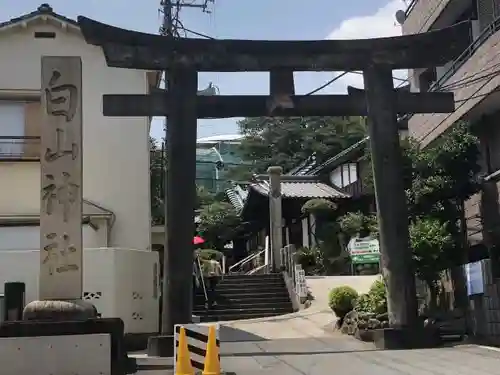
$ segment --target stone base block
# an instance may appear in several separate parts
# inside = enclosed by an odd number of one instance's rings
[[[125,374],[132,374],[136,372],[135,365],[135,361],[129,360],[123,346],[124,329],[124,325],[122,320],[118,318],[99,318],[95,319],[62,321],[46,320],[32,320],[4,322],[0,325],[0,337],[39,337],[50,336],[73,335],[100,334],[109,334],[111,341],[111,352],[110,354],[112,371],[112,375]]]
[[[414,329],[406,328],[394,328],[378,329],[373,331],[373,342],[378,349],[387,349],[391,350],[398,349],[412,349],[437,347],[442,343],[438,331],[433,329],[424,329],[423,327]]]
[[[148,356],[161,357],[174,357],[174,341],[175,339],[173,335],[160,335],[158,336],[153,336],[149,337],[147,349]]]
[[[97,310],[94,305],[86,301],[80,300],[44,300],[40,301],[34,301],[27,304],[23,311],[23,320],[40,321],[80,321],[97,318]]]

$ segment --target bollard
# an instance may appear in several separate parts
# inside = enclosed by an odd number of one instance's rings
[[[211,325],[209,328],[207,347],[205,359],[204,364],[204,369],[201,375],[220,375],[221,373],[220,361],[219,354],[219,350],[216,341],[216,329],[214,325]]]
[[[2,321],[17,321],[22,320],[22,316],[25,303],[25,283],[21,282],[6,282],[4,285],[4,295],[2,317]]]
[[[194,370],[191,362],[186,335],[184,327],[181,327],[179,334],[179,342],[176,361],[176,370],[175,375],[194,375]]]

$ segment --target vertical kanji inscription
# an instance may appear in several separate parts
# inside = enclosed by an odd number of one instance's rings
[[[40,222],[40,299],[80,299],[82,295],[82,143],[82,100],[81,95],[82,69],[80,57],[42,57],[41,64],[42,104],[44,111],[41,133],[42,156],[41,161]]]

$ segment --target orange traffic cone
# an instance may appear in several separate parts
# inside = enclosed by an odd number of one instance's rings
[[[175,375],[194,375],[194,370],[191,363],[190,357],[185,330],[185,328],[181,326],[179,334],[179,345],[178,345],[175,371]]]
[[[216,329],[215,325],[211,325],[209,328],[208,340],[206,354],[204,364],[204,369],[201,375],[221,375],[221,370],[219,356],[219,349],[216,342]]]

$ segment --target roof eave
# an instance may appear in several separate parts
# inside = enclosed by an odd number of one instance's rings
[[[54,13],[41,13],[37,11],[23,16],[19,17],[0,23],[0,33],[14,30],[19,28],[22,29],[27,29],[30,23],[32,23],[35,21],[40,20],[44,23],[48,23],[50,21],[54,21],[60,25],[62,29],[69,29],[80,32],[80,27],[76,21],[58,14]]]

